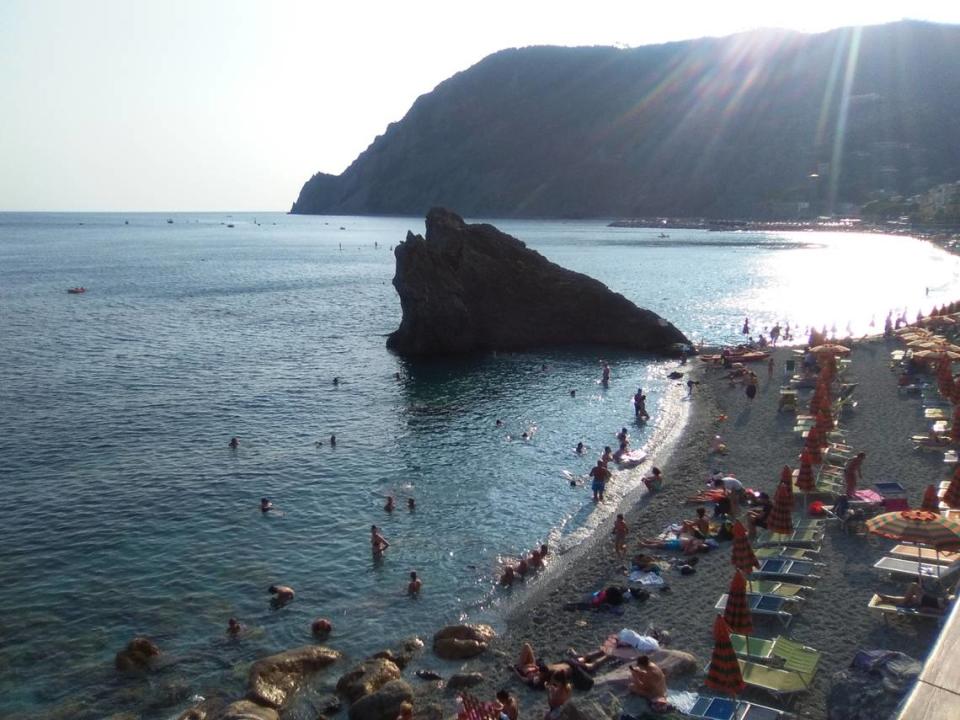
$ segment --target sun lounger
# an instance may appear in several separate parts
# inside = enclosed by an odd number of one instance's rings
[[[794,583],[783,582],[775,580],[767,580],[757,579],[755,580],[750,580],[748,588],[750,592],[787,597],[801,596],[804,591],[814,591],[812,587]]]
[[[896,576],[908,578],[915,578],[919,575],[935,579],[942,585],[949,585],[960,570],[960,559],[947,566],[913,561],[901,558],[887,556],[882,558],[874,564],[874,568],[878,569]]]
[[[782,546],[778,547],[774,546],[769,547],[759,547],[754,550],[754,554],[758,559],[775,558],[799,560],[805,560],[820,565],[824,563],[815,562],[816,556],[820,551],[819,547],[811,548],[789,547]]]
[[[794,611],[799,611],[799,604],[802,600],[801,596],[786,597],[775,595],[768,595],[748,592],[746,595],[747,603],[753,615],[773,617],[777,619],[787,627],[794,617]],[[728,598],[728,594],[723,594],[715,605],[715,609],[721,612],[725,609]]]
[[[804,527],[795,530],[791,533],[774,533],[766,530],[759,533],[755,542],[755,546],[759,547],[772,545],[805,546],[810,547],[821,544],[823,533],[822,525],[818,527]]]
[[[685,714],[689,717],[704,720],[782,720],[790,715],[781,710],[760,705],[747,701],[720,697],[701,695],[691,710]]]
[[[811,562],[777,558],[760,560],[760,567],[751,574],[752,578],[765,579],[779,579],[798,578],[802,580],[814,580],[820,577],[814,573],[817,566]]]
[[[889,554],[893,557],[909,560],[920,561],[940,565],[950,565],[960,559],[960,552],[941,551],[939,552],[932,548],[901,544],[894,547]]]
[[[890,617],[918,618],[933,619],[939,620],[945,618],[950,608],[909,607],[896,605],[883,601],[878,594],[874,594],[868,604],[867,608],[881,612],[885,621]]]
[[[747,685],[763,689],[778,696],[801,692],[808,689],[813,679],[813,673],[808,673],[776,668],[742,659],[738,659],[744,681]]]
[[[782,636],[769,640],[765,640],[738,634],[731,634],[731,642],[737,655],[746,659],[777,664],[783,669],[801,673],[810,678],[814,675],[821,656],[820,652]]]

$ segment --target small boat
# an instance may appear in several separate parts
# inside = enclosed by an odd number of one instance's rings
[[[168,224],[172,224],[175,222],[171,219],[167,219],[166,223],[167,222]]]
[[[236,225],[232,223],[228,223],[226,226],[229,228],[234,228],[235,226]]]
[[[68,288],[66,292],[70,294],[81,294],[86,292],[86,287],[74,287],[72,288]]]
[[[763,360],[769,357],[769,353],[761,351],[748,351],[746,352],[733,353],[729,355],[730,362],[753,362]],[[700,355],[701,360],[705,362],[722,363],[724,357],[720,354]]]
[[[667,234],[662,232],[660,234],[659,232],[658,238],[663,239],[668,239],[671,237]]]

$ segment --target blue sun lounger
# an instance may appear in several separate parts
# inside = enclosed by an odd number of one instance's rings
[[[769,594],[751,593],[747,592],[746,599],[752,615],[774,617],[780,621],[784,626],[788,626],[794,616],[793,612],[797,612],[803,599],[799,596],[789,597]],[[714,609],[722,613],[725,609],[728,598],[728,594],[722,594]]]
[[[815,572],[817,566],[813,562],[780,558],[769,558],[761,561],[760,567],[752,573],[751,578],[764,578],[785,579],[789,578],[810,579],[819,579]]]
[[[781,720],[791,716],[783,711],[745,701],[721,697],[701,695],[691,710],[686,714],[690,717],[705,720]]]

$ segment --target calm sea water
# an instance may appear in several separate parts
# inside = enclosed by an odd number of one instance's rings
[[[677,364],[610,351],[562,351],[490,355],[457,361],[410,363],[385,351],[384,340],[400,321],[390,248],[423,223],[418,219],[205,214],[0,214],[0,474],[7,510],[0,531],[0,714],[4,717],[99,717],[134,708],[145,718],[170,718],[193,694],[217,687],[239,692],[251,658],[308,642],[310,620],[325,615],[335,623],[334,645],[356,658],[410,634],[428,635],[441,624],[467,619],[495,621],[511,599],[493,586],[502,561],[545,541],[562,550],[606,518],[614,503],[595,509],[585,488],[571,488],[562,472],[584,473],[623,424],[641,445],[677,426],[684,409],[666,376]],[[736,341],[745,315],[757,330],[776,321],[868,332],[891,308],[916,310],[960,297],[959,259],[917,240],[876,236],[739,234],[606,228],[601,222],[497,222],[553,261],[596,277],[635,302],[669,318],[695,341]],[[135,634],[149,634],[164,650],[170,666],[147,682],[115,677],[112,655]],[[646,427],[634,426],[630,398],[638,385],[647,388],[653,419]],[[275,582],[294,586],[298,597],[289,607],[272,612],[266,587]],[[367,535],[376,522],[392,544],[383,563],[372,562]],[[227,617],[236,615],[252,629],[241,642],[224,638]],[[415,568],[425,581],[421,599],[405,597],[407,574]],[[597,385],[601,355],[614,367],[610,389]],[[261,516],[257,502],[267,495],[284,514]],[[635,472],[614,484],[614,499],[636,484]],[[385,495],[396,495],[399,507],[392,515],[382,510]],[[571,450],[582,439],[591,449],[582,459]],[[337,448],[314,443],[336,433]],[[85,295],[68,295],[66,287],[89,287]],[[226,447],[231,435],[242,440],[237,452]],[[408,496],[417,499],[414,514],[404,509]]]

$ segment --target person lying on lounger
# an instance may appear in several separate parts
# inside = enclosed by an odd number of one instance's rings
[[[926,591],[918,582],[914,581],[907,586],[905,594],[901,596],[886,595],[878,593],[878,597],[884,602],[900,607],[922,608],[927,609],[942,610],[947,607],[947,598]]]

